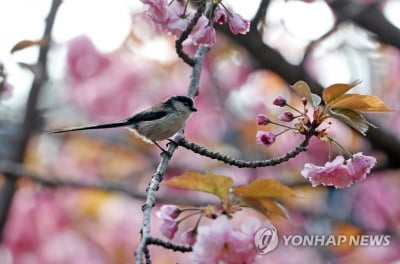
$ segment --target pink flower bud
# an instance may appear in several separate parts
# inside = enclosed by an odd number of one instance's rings
[[[292,113],[287,111],[283,113],[279,116],[279,118],[280,120],[286,122],[290,122],[292,121],[294,117]]]
[[[275,141],[275,137],[276,138],[274,134],[269,132],[262,131],[258,131],[256,135],[256,143],[262,145],[268,146],[272,145]]]
[[[189,229],[185,231],[182,233],[180,238],[182,242],[183,243],[191,246],[196,242],[197,230],[193,228],[189,228]]]
[[[167,219],[164,219],[164,220],[159,229],[162,234],[169,239],[172,239],[177,231],[178,229],[178,224],[176,221]]]
[[[307,98],[304,97],[301,99],[304,106],[305,105],[307,104]]]
[[[281,107],[286,106],[287,102],[285,98],[283,96],[279,96],[275,98],[273,102],[273,104]]]
[[[229,19],[228,21],[230,29],[233,34],[244,34],[248,32],[250,28],[250,22],[241,17],[239,14],[233,14]]]
[[[258,125],[268,125],[266,124],[270,123],[270,121],[268,117],[262,114],[259,114],[257,117],[257,121]]]
[[[199,28],[197,32],[195,32],[192,36],[192,40],[197,44],[202,44],[211,46],[215,45],[216,41],[216,32],[214,28],[210,26],[206,26]]]
[[[166,219],[171,220],[176,219],[179,215],[181,211],[181,210],[178,206],[174,205],[165,205],[161,206],[160,210],[156,212],[157,216],[162,219]]]
[[[227,23],[228,19],[227,15],[226,14],[223,10],[217,10],[214,17],[214,22],[218,23],[219,24],[223,24]]]

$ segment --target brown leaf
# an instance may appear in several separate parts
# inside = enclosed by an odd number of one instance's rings
[[[271,179],[260,179],[254,181],[248,185],[244,185],[236,187],[233,192],[242,198],[244,197],[249,198],[275,198],[292,197],[296,197],[295,192],[289,187],[284,185],[278,181]]]
[[[361,81],[359,80],[357,80],[350,84],[343,84],[339,83],[328,86],[330,87],[325,88],[322,94],[323,101],[327,104],[328,104],[337,98],[341,95],[345,93],[354,87],[361,83]]]
[[[289,216],[287,211],[284,206],[277,202],[271,199],[263,198],[264,199],[252,198],[244,198],[243,201],[245,205],[265,215],[269,216],[274,214],[282,216],[284,218],[289,220]]]
[[[46,37],[40,40],[35,41],[29,40],[23,40],[15,44],[12,48],[10,52],[11,53],[15,53],[13,52],[17,51],[33,46],[43,46],[48,44],[48,38]]]
[[[210,173],[202,174],[197,172],[193,172],[189,171],[180,176],[172,178],[164,183],[170,186],[178,187],[191,190],[195,190],[210,193],[215,195],[222,199],[226,196],[234,181],[229,177],[221,175],[211,174]]]
[[[340,96],[329,105],[333,108],[349,109],[360,112],[391,112],[396,110],[389,109],[385,106],[384,102],[379,98],[375,96],[355,94],[346,94]]]
[[[315,108],[320,104],[321,100],[321,99],[318,95],[311,93],[311,90],[309,86],[306,82],[302,81],[299,81],[294,84],[290,87],[294,90],[301,96],[307,99],[308,102]]]

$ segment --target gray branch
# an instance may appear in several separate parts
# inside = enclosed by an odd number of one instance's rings
[[[168,148],[168,152],[171,153],[171,157],[163,153],[162,158],[155,173],[153,175],[147,189],[146,201],[142,208],[143,212],[143,222],[141,232],[141,239],[138,247],[135,252],[136,262],[137,264],[141,264],[143,260],[142,257],[147,255],[146,252],[148,252],[148,246],[150,242],[154,240],[151,236],[150,229],[151,211],[154,206],[156,202],[155,196],[163,179],[164,174],[167,168],[169,161],[172,157],[172,155],[177,147],[177,144],[171,143]],[[203,61],[205,56],[209,49],[209,48],[204,46],[200,46],[197,51],[194,57],[194,64],[190,82],[188,89],[188,96],[193,97],[197,95],[199,91],[199,85],[202,66]],[[179,137],[183,137],[183,128],[174,139],[175,142]]]

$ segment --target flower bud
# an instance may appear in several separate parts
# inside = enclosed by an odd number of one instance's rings
[[[262,114],[259,114],[257,117],[257,124],[260,125],[268,125],[266,124],[270,123],[270,121],[268,117]]]
[[[283,96],[279,96],[275,98],[273,102],[273,104],[281,107],[286,106],[287,102],[285,98]]]
[[[307,104],[307,98],[303,97],[301,100],[304,106],[305,105]]]
[[[178,224],[176,221],[167,219],[164,219],[163,223],[161,224],[159,229],[162,234],[169,239],[172,239],[177,231],[178,229]]]
[[[182,242],[183,243],[192,246],[196,241],[197,230],[193,228],[189,228],[189,229],[185,231],[181,234],[180,238]]]
[[[234,34],[245,34],[249,31],[250,27],[250,21],[247,20],[243,18],[238,14],[234,14],[230,17],[229,18],[228,22],[230,30]]]
[[[280,120],[286,122],[291,122],[294,118],[293,114],[291,112],[285,111],[287,112],[282,113],[279,117]]]
[[[168,205],[170,204],[161,206],[160,210],[156,212],[157,216],[162,219],[167,219],[171,220],[176,219],[179,215],[181,211],[181,210],[178,206],[174,205]]]
[[[275,137],[276,138],[274,134],[269,132],[262,131],[258,131],[256,137],[256,143],[261,145],[268,146],[272,145],[275,141]]]

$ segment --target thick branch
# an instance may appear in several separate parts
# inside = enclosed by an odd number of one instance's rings
[[[152,177],[147,190],[146,201],[142,208],[143,212],[143,221],[141,233],[141,239],[138,247],[135,253],[136,261],[137,264],[142,264],[142,256],[148,256],[148,246],[151,239],[150,232],[150,228],[151,212],[152,208],[155,204],[156,200],[155,195],[159,188],[160,184],[163,180],[163,176],[166,170],[170,159],[177,146],[176,144],[172,143],[169,145],[168,152],[172,154],[170,156],[163,154],[161,160],[157,169],[155,173]],[[197,51],[194,58],[195,63],[193,69],[190,83],[188,89],[188,94],[191,98],[198,94],[201,71],[203,61],[206,54],[209,49],[208,47],[200,46]],[[183,128],[176,137],[181,136],[183,137]]]

